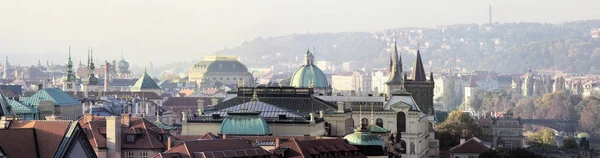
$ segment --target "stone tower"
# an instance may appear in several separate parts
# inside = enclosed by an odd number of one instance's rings
[[[428,81],[427,79],[420,53],[420,50],[417,50],[416,59],[413,66],[413,69],[410,76],[411,76],[410,81],[409,79],[405,79],[402,86],[407,92],[411,93],[415,101],[423,113],[428,114],[426,113],[432,114],[434,113],[433,100],[434,90],[434,86],[433,75],[434,74],[430,73],[430,78]]]
[[[389,98],[393,92],[397,90],[402,89],[402,82],[403,84],[402,75],[402,64],[401,57],[398,52],[397,47],[396,40],[394,37],[394,50],[391,54],[390,59],[390,75],[388,81],[385,82],[385,93]]]

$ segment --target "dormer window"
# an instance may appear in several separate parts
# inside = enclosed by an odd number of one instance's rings
[[[126,137],[126,143],[130,143],[131,144],[135,143],[135,135],[133,134],[127,134]]]

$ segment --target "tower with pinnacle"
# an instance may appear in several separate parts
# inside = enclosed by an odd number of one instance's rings
[[[426,114],[434,114],[433,100],[434,90],[434,86],[433,73],[428,74],[430,75],[429,80],[428,80],[426,75],[421,57],[420,50],[418,47],[416,55],[416,58],[411,72],[410,79],[406,78],[406,75],[401,88],[405,89],[407,92],[411,93],[415,101],[419,107],[422,112]]]
[[[71,49],[69,46],[69,52],[68,60],[66,64],[66,68],[67,73],[63,76],[62,81],[63,81],[63,85],[62,87],[63,91],[76,91],[76,77],[73,71],[73,64],[71,56]]]

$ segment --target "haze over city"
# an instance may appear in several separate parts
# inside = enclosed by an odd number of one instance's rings
[[[355,1],[319,1],[315,0],[303,1],[253,1],[195,1],[187,0],[174,2],[168,1],[144,1],[140,0],[120,1],[116,0],[100,1],[79,1],[75,0],[55,1],[0,1],[0,55],[6,55],[17,64],[26,65],[36,64],[38,60],[49,60],[54,63],[64,63],[68,46],[72,47],[73,57],[76,62],[81,58],[85,59],[85,52],[89,46],[94,48],[95,56],[99,61],[120,59],[122,49],[126,58],[131,59],[131,64],[137,66],[147,66],[150,62],[160,65],[176,61],[200,60],[201,56],[226,48],[235,48],[245,41],[249,41],[260,36],[264,37],[294,34],[349,32],[371,32],[400,27],[428,27],[466,23],[486,23],[488,19],[488,5],[493,6],[493,22],[542,22],[559,23],[565,21],[584,20],[600,17],[599,1],[591,0],[583,0],[575,2],[556,0],[539,1],[535,0],[463,0],[447,1],[439,0],[417,1]]]

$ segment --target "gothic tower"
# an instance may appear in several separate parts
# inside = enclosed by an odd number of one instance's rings
[[[71,48],[69,46],[69,55],[68,60],[66,64],[67,69],[67,73],[63,77],[62,79],[63,83],[63,88],[62,86],[63,91],[76,91],[76,78],[73,71],[73,63],[71,57],[71,51],[70,53]]]
[[[388,81],[385,82],[385,95],[386,93],[389,98],[393,92],[397,90],[402,89],[402,75],[401,77],[402,69],[402,61],[397,49],[396,39],[394,37],[394,50],[391,54],[390,59],[390,75]]]
[[[402,86],[407,92],[411,93],[415,101],[423,113],[428,114],[433,114],[434,112],[433,102],[434,88],[433,74],[430,72],[430,78],[428,81],[425,73],[419,49],[417,49],[416,59],[414,63],[412,71],[409,79],[405,79]]]

